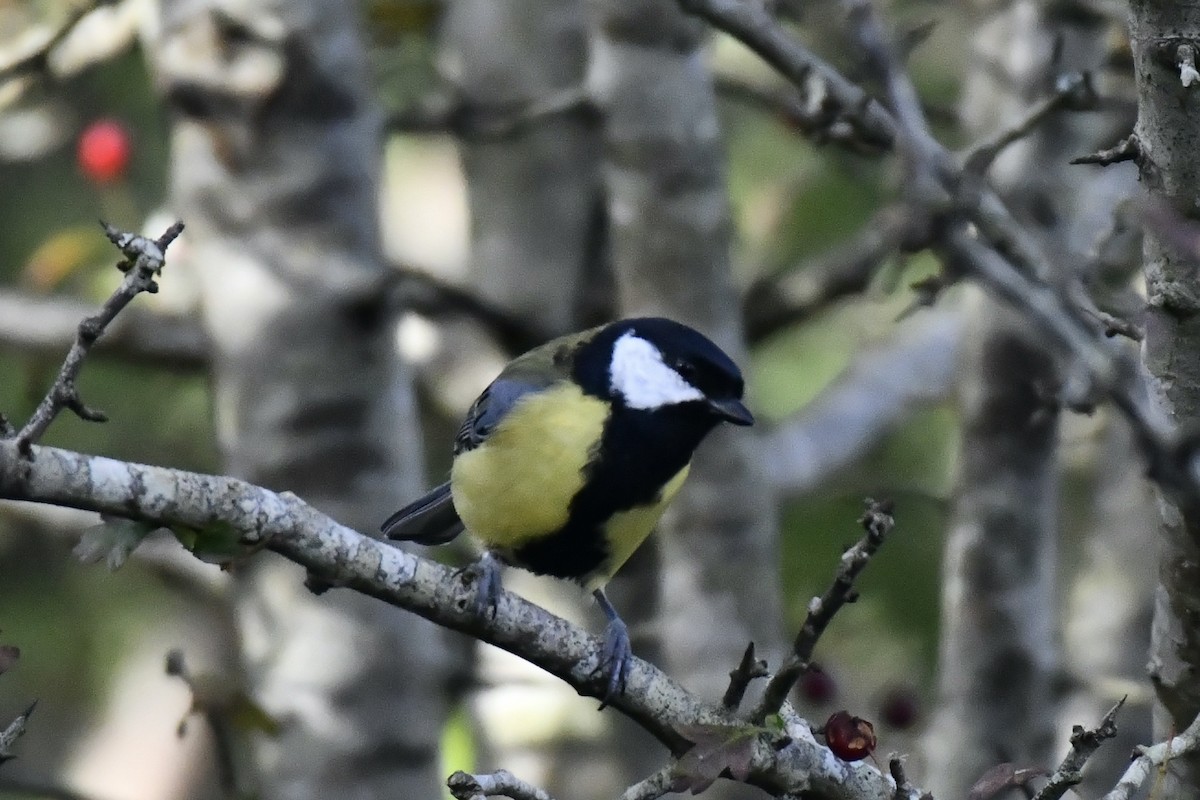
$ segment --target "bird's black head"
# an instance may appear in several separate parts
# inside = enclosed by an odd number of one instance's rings
[[[751,425],[754,419],[742,402],[744,383],[739,369],[729,357],[708,338],[688,326],[663,318],[638,318],[617,321],[603,328],[576,355],[575,377],[585,391],[612,401],[616,406],[643,411],[658,411],[676,407],[694,412],[703,411],[714,422],[727,421],[740,425]]]

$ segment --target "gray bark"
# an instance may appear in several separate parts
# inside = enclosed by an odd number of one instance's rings
[[[342,522],[366,531],[421,487],[421,453],[410,377],[393,356],[391,331],[380,289],[386,277],[377,236],[378,119],[368,94],[363,51],[352,6],[332,0],[278,4],[254,0],[216,5],[205,0],[178,0],[163,7],[163,39],[154,50],[160,85],[174,114],[172,192],[175,211],[188,222],[189,260],[199,277],[204,316],[212,341],[217,430],[230,474],[297,493]],[[360,596],[336,590],[317,597],[305,589],[303,571],[290,564],[264,559],[240,575],[239,617],[250,690],[285,727],[281,738],[255,742],[263,797],[433,797],[439,790],[437,746],[445,713],[443,643],[436,628]]]
[[[930,782],[937,795],[961,797],[985,770],[1005,760],[1022,764],[1049,764],[1056,745],[1055,684],[1059,665],[1056,592],[1059,485],[1057,393],[1062,379],[1054,356],[1022,316],[981,297],[980,324],[969,345],[961,392],[964,423],[958,484],[943,571],[943,613],[939,663],[938,710],[924,741]],[[978,135],[1010,123],[1048,90],[1059,71],[1098,69],[1105,55],[1103,20],[1075,3],[1045,4],[1022,0],[1003,6],[977,33],[963,112],[968,128]],[[1081,238],[1112,213],[1114,194],[1083,185],[1089,174],[1066,165],[1069,158],[1103,141],[1113,120],[1058,113],[999,158],[992,172],[1008,203],[1055,255],[1061,273],[1046,278],[1065,282],[1078,267]]]
[[[1119,755],[1151,740],[1150,714],[1152,694],[1145,680],[1146,655],[1149,650],[1155,576],[1155,550],[1146,544],[1152,540],[1157,517],[1152,492],[1125,421],[1111,417],[1096,435],[1099,440],[1096,456],[1098,474],[1092,515],[1086,518],[1084,550],[1070,589],[1063,635],[1072,692],[1062,707],[1060,732],[1077,723],[1090,727],[1101,712],[1124,697],[1128,698],[1119,716],[1116,736],[1086,767],[1080,795],[1096,797],[1112,787],[1128,765]],[[1068,744],[1060,737],[1060,751]]]
[[[1194,222],[1200,218],[1200,148],[1196,121],[1200,112],[1200,86],[1181,81],[1177,43],[1186,40],[1194,52],[1200,39],[1200,2],[1160,3],[1137,0],[1130,3],[1130,21],[1138,99],[1138,120],[1135,131],[1141,146],[1140,177],[1150,194]],[[1159,734],[1186,729],[1200,710],[1200,508],[1177,508],[1165,502],[1162,507],[1160,582],[1156,596],[1150,667],[1162,709],[1155,726]],[[1157,399],[1170,418],[1183,426],[1194,423],[1200,411],[1200,258],[1171,246],[1159,232],[1148,231],[1144,243],[1144,265],[1149,305],[1143,354]],[[1161,797],[1200,797],[1200,765],[1195,758],[1177,761],[1165,780]]]
[[[590,84],[595,98],[605,113],[605,169],[613,260],[622,312],[627,315],[662,314],[702,329],[745,366],[737,297],[729,271],[731,223],[726,192],[723,151],[710,72],[704,62],[704,24],[683,14],[671,0],[594,0],[597,27]],[[670,673],[705,697],[719,698],[748,641],[754,639],[764,656],[778,656],[780,641],[780,604],[773,496],[757,461],[754,437],[744,430],[718,430],[699,451],[685,489],[666,515],[659,538],[662,569],[660,635]]]

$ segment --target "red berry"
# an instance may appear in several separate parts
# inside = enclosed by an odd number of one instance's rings
[[[896,686],[887,690],[880,703],[880,718],[890,727],[903,730],[909,728],[918,720],[918,700],[914,691],[908,687]]]
[[[126,128],[120,123],[111,119],[99,119],[87,126],[79,137],[77,151],[78,164],[85,175],[92,181],[102,184],[110,183],[122,177],[130,160],[131,152],[131,140]]]
[[[832,677],[819,666],[814,664],[802,676],[799,683],[801,693],[806,700],[815,703],[825,703],[833,700],[837,692],[836,683]]]
[[[877,743],[873,725],[867,721],[842,710],[831,715],[824,726],[824,733],[827,744],[831,751],[842,760],[850,762],[864,759],[874,751]]]

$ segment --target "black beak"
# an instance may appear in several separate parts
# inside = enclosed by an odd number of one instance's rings
[[[741,401],[735,398],[718,399],[708,398],[708,405],[714,415],[733,424],[743,426],[750,426],[755,422],[751,413]]]

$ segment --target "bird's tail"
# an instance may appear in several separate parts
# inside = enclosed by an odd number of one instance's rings
[[[426,545],[435,545],[449,542],[464,530],[464,526],[454,506],[448,481],[437,487],[422,497],[391,515],[381,526],[381,530],[387,539],[412,541]]]

